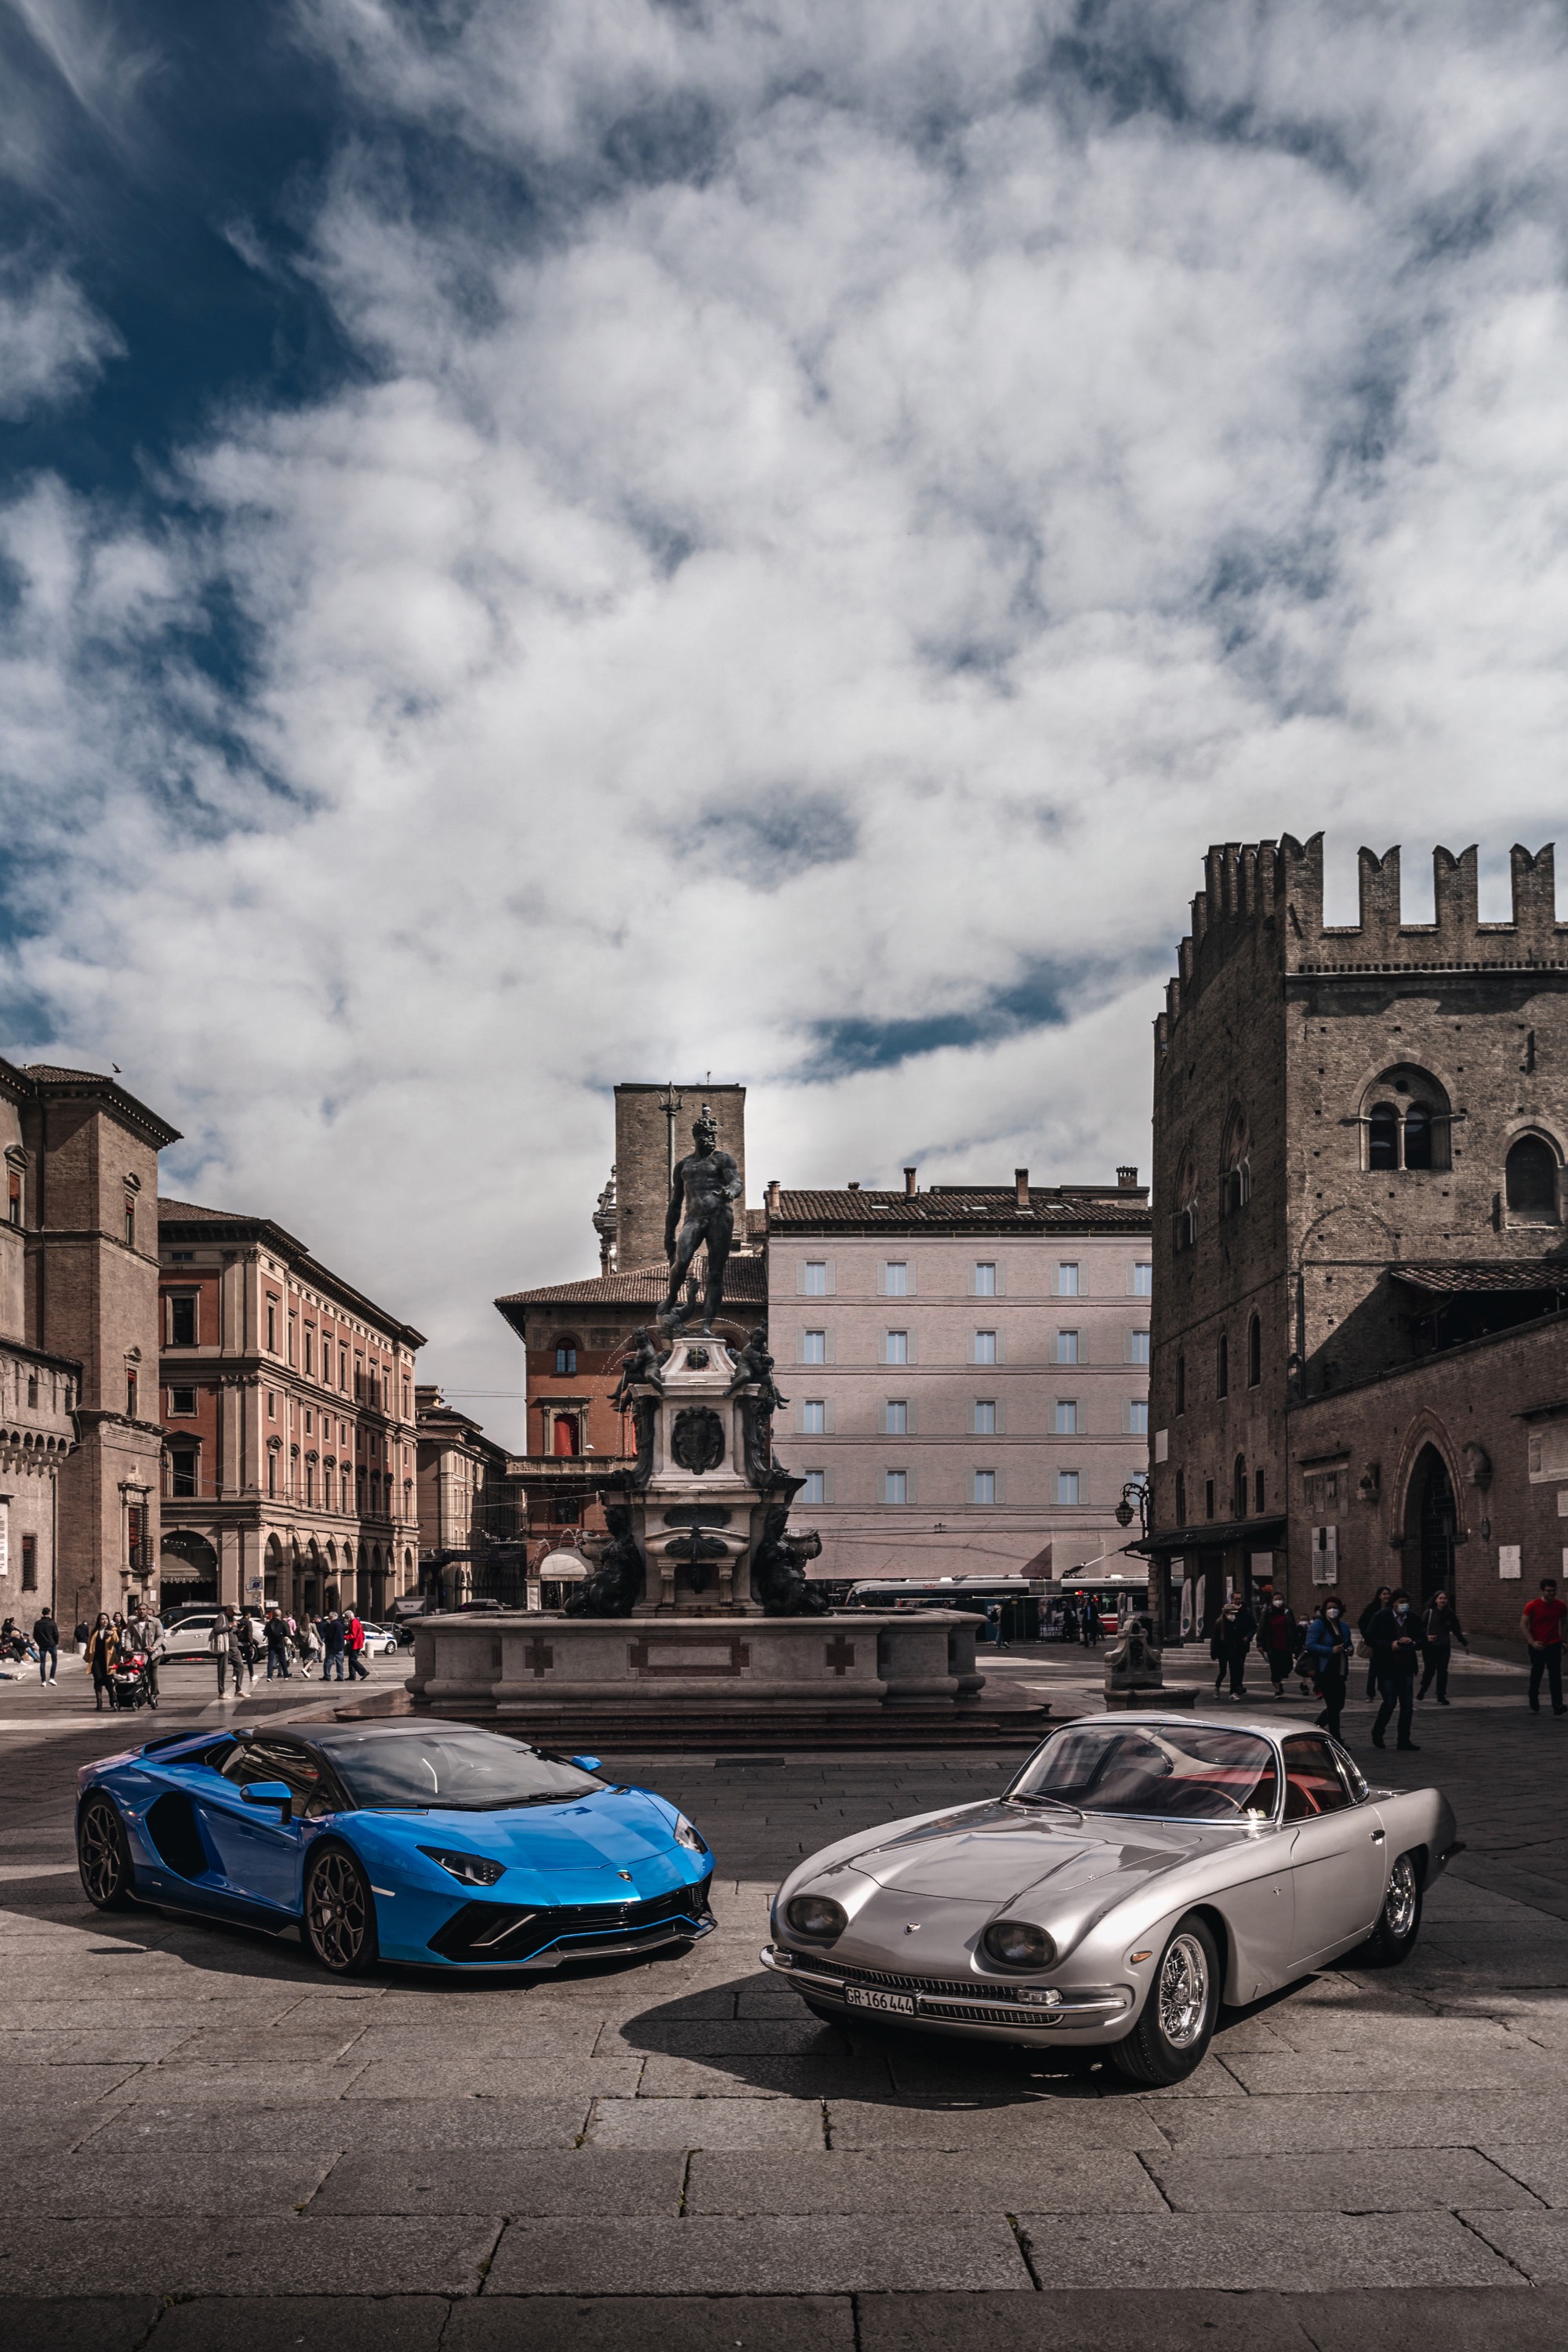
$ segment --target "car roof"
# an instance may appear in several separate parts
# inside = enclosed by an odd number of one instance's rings
[[[1310,1725],[1280,1725],[1253,1718],[1215,1716],[1186,1711],[1118,1712],[1097,1717],[1069,1718],[1074,1728],[1094,1727],[1127,1725],[1169,1728],[1197,1727],[1213,1730],[1242,1731],[1273,1742],[1294,1734],[1310,1734],[1317,1728]]]

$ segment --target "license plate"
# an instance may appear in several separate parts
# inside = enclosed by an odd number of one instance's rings
[[[917,2004],[913,1996],[902,1993],[850,1987],[845,1989],[847,2006],[911,2016],[916,2014]]]

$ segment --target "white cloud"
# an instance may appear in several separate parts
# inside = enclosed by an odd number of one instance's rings
[[[205,1198],[266,1208],[436,1338],[430,1368],[473,1390],[516,1377],[491,1295],[588,1267],[616,1077],[715,1073],[752,1083],[753,1181],[989,1175],[1080,1179],[1147,1157],[1148,1025],[1207,840],[1339,826],[1338,844],[1546,838],[1554,822],[1568,606],[1563,432],[1565,68],[1557,21],[1527,8],[1110,10],[1094,51],[1068,6],[680,8],[616,0],[430,14],[373,0],[321,0],[300,18],[345,79],[345,142],[313,229],[319,281],[377,373],[310,409],[238,412],[195,448],[155,533],[37,484],[13,508],[4,545],[21,587],[8,645],[22,838],[37,848],[16,978],[58,1017],[49,1045],[104,1053],[192,1134],[187,1181]],[[1048,981],[1068,1018],[854,1076],[821,1064],[821,1036],[966,1014]],[[203,598],[220,581],[232,604],[232,677],[203,653]],[[447,160],[413,193],[394,128],[413,126]]]
[[[56,268],[22,284],[0,285],[0,417],[16,420],[47,403],[58,402],[80,389],[121,346],[119,335],[89,305],[69,276]]]

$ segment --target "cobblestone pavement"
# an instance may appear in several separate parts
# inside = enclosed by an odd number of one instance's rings
[[[1432,1899],[1417,1953],[1394,1972],[1341,1967],[1226,2020],[1203,2069],[1173,2093],[1131,2094],[1096,2067],[821,2026],[755,1964],[772,1885],[797,1856],[858,1825],[991,1791],[1019,1753],[608,1760],[685,1804],[715,1846],[720,1931],[687,1956],[505,1989],[387,1973],[348,1988],[322,1979],[297,1948],[147,1911],[104,1920],[82,1902],[71,1858],[73,1772],[123,1735],[86,1710],[81,1686],[0,1685],[0,1907],[5,2335],[10,2346],[234,2352],[321,2345],[402,2352],[623,2352],[644,2347],[761,2352],[1088,2352],[1099,2347],[1280,2352],[1560,2347],[1568,2241],[1568,1857],[1561,1836],[1568,1723],[1527,1714],[1518,1667],[1476,1660],[1456,1668],[1451,1706],[1419,1710],[1420,1753],[1375,1759],[1385,1781],[1437,1780],[1454,1801],[1468,1848]],[[1076,1654],[1014,1654],[996,1670],[1047,1687],[1059,1715],[1096,1705]],[[247,1700],[240,1714],[331,1707],[342,1695],[295,1685]],[[220,1718],[203,1682],[174,1693],[157,1725]],[[1355,1702],[1345,1730],[1368,1763],[1367,1707]]]

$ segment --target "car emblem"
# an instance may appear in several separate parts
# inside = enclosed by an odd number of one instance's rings
[[[620,1870],[617,1874],[624,1881],[631,1884],[632,1874],[629,1871],[624,1870]]]

